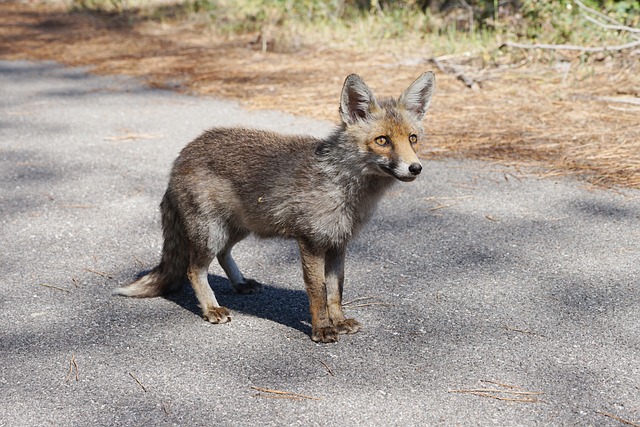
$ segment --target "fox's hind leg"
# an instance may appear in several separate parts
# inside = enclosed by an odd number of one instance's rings
[[[193,217],[189,231],[191,243],[190,248],[189,265],[187,269],[187,275],[193,288],[204,318],[212,323],[228,323],[231,319],[229,310],[220,306],[208,281],[208,269],[214,258],[226,248],[230,241],[231,234],[227,222],[220,218],[209,220]]]
[[[187,271],[188,277],[191,283],[205,319],[212,323],[228,323],[231,319],[228,309],[219,305],[214,293],[209,284],[208,279],[208,268],[213,259],[213,256],[205,256],[201,254],[192,253],[191,257],[191,261]]]
[[[240,294],[251,294],[260,292],[262,285],[258,282],[254,280],[245,278],[237,266],[231,254],[231,250],[234,245],[248,235],[245,233],[236,232],[229,241],[224,250],[217,255],[218,261],[236,292]]]
[[[342,306],[342,299],[344,279],[344,269],[345,251],[343,247],[339,249],[330,249],[325,254],[325,281],[328,316],[337,332],[343,334],[349,334],[358,332],[361,328],[361,324],[354,319],[345,318]]]

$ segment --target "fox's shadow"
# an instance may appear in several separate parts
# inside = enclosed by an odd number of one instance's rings
[[[311,334],[310,319],[308,307],[308,298],[305,290],[292,290],[270,285],[263,285],[262,291],[256,294],[242,295],[235,292],[226,278],[220,276],[209,274],[208,281],[213,290],[220,305],[230,309],[232,320],[235,312],[239,312],[272,321],[300,331],[307,335]],[[201,317],[201,310],[191,286],[187,281],[179,291],[165,296],[166,299]]]

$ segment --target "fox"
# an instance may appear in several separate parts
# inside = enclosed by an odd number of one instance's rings
[[[344,81],[339,104],[341,122],[329,136],[322,138],[279,134],[274,132],[240,127],[210,128],[184,147],[173,164],[167,188],[160,205],[163,239],[161,259],[157,266],[130,284],[114,290],[114,294],[139,298],[160,296],[177,291],[188,280],[192,286],[204,319],[214,324],[223,324],[232,320],[228,308],[220,306],[208,281],[208,270],[215,257],[238,294],[252,294],[261,291],[262,283],[243,276],[231,254],[233,246],[251,234],[264,238],[280,237],[297,241],[311,318],[311,340],[322,343],[337,342],[341,334],[352,334],[361,330],[361,323],[344,315],[342,304],[346,247],[370,218],[383,194],[397,181],[413,182],[424,169],[416,152],[426,137],[422,122],[430,105],[435,85],[435,74],[429,71],[419,76],[398,98],[377,99],[359,75],[351,74]]]

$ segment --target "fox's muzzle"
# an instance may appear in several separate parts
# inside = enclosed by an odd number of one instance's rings
[[[395,178],[401,181],[408,182],[415,180],[421,172],[423,168],[420,162],[414,162],[410,164],[405,163],[386,165],[380,165],[381,169]]]

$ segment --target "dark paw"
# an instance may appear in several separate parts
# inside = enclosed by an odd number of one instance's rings
[[[319,328],[313,328],[312,332],[311,339],[316,342],[329,343],[337,342],[339,338],[338,331],[333,327],[323,327]]]
[[[252,279],[248,279],[243,282],[236,285],[234,287],[237,293],[242,294],[254,294],[260,292],[262,289],[262,284]]]
[[[212,307],[202,314],[204,318],[211,323],[215,324],[219,324],[226,323],[231,321],[230,313],[228,309],[224,307]]]
[[[353,319],[346,319],[335,324],[335,328],[339,334],[353,334],[361,330],[361,324],[357,320]]]

